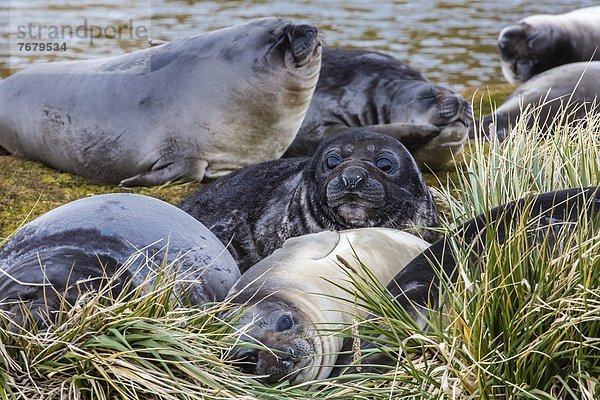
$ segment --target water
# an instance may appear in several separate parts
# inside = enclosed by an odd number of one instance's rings
[[[525,16],[542,13],[561,13],[582,7],[598,5],[598,0],[547,0],[535,2],[510,0],[497,3],[486,1],[446,1],[320,0],[288,1],[249,0],[245,1],[141,0],[120,1],[116,0],[14,0],[0,2],[0,77],[4,77],[35,62],[96,57],[114,55],[148,46],[145,37],[125,34],[120,38],[108,37],[96,37],[92,46],[87,39],[74,38],[67,41],[68,51],[20,52],[9,46],[11,32],[15,34],[16,21],[38,24],[81,26],[85,21],[100,26],[117,25],[133,21],[135,26],[143,26],[153,38],[168,40],[224,27],[265,16],[277,16],[317,25],[323,32],[327,45],[386,51],[422,72],[433,81],[447,84],[457,90],[467,87],[482,86],[504,82],[495,45],[497,36],[502,27]]]

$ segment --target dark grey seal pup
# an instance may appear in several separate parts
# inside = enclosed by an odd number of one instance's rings
[[[547,240],[553,245],[553,235],[567,226],[577,223],[579,217],[583,212],[590,221],[600,218],[600,190],[597,186],[582,189],[576,188],[544,193],[527,200],[522,199],[499,206],[464,223],[451,235],[460,238],[461,243],[471,244],[470,254],[474,260],[480,259],[486,248],[486,224],[495,223],[494,240],[502,244],[510,235],[510,231],[524,220],[534,224],[537,240]],[[402,306],[423,326],[424,324],[415,307],[438,306],[440,281],[440,276],[456,279],[456,260],[450,236],[445,236],[437,241],[413,260],[388,284],[387,288]]]
[[[444,86],[431,83],[422,74],[390,56],[379,52],[330,48],[324,48],[321,73],[308,111],[296,138],[284,156],[312,156],[321,142],[354,127],[365,127],[375,131],[388,134],[400,140],[418,162],[433,170],[437,170],[462,151],[463,146],[468,136],[468,128],[471,123],[472,113],[470,103],[461,96]]]
[[[205,177],[219,177],[239,168],[280,157],[293,140],[308,108],[319,75],[321,55],[320,39],[316,28],[275,18],[267,18],[204,34],[176,40],[166,44],[114,57],[91,60],[60,62],[33,66],[0,82],[0,145],[13,154],[37,160],[57,169],[78,174],[96,182],[119,183],[124,186],[151,186],[182,178],[201,180]]]
[[[177,278],[182,280],[181,291],[192,304],[201,305],[208,302],[222,300],[240,275],[237,265],[220,241],[203,225],[176,207],[155,198],[132,194],[105,194],[77,200],[50,211],[21,228],[0,251],[0,308],[13,312],[17,320],[21,319],[20,304],[24,304],[41,323],[51,323],[56,316],[54,312],[60,309],[61,299],[56,293],[64,294],[67,302],[72,305],[81,293],[90,289],[95,290],[125,264],[127,269],[114,285],[117,295],[125,284],[139,285],[148,276],[149,268],[158,268],[165,259],[176,266]]]
[[[532,111],[526,122],[528,127],[538,126],[541,131],[552,131],[556,124],[585,122],[587,115],[600,111],[598,100],[600,93],[600,61],[569,64],[554,68],[534,77],[515,90],[494,113],[485,116],[482,122],[482,127],[490,136],[497,135],[500,140],[505,139],[515,125],[518,117],[522,115],[522,111],[529,107]],[[557,120],[557,115],[566,118]]]
[[[500,53],[502,71],[507,81],[511,83],[525,82],[534,76],[552,68],[569,63],[594,60],[600,60],[600,7],[588,7],[563,14],[555,15],[536,15],[527,17],[501,30],[498,39],[498,49]]]
[[[439,223],[436,208],[429,190],[414,160],[402,144],[392,137],[360,128],[332,138],[321,145],[312,158],[281,159],[249,167],[205,186],[182,202],[180,207],[207,226],[225,244],[230,244],[229,249],[243,272],[280,247],[286,239],[328,229],[337,230],[365,227],[410,228],[415,225],[414,232],[420,232],[426,241],[435,236],[432,232],[418,227],[436,227]]]

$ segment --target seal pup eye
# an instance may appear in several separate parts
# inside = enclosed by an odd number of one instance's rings
[[[276,331],[281,332],[286,331],[292,328],[294,324],[293,319],[289,316],[285,315],[281,317],[280,317],[276,325]]]
[[[325,165],[328,170],[331,170],[335,168],[339,165],[340,165],[342,160],[341,157],[336,154],[332,154],[327,157],[325,161]]]
[[[394,165],[393,161],[388,158],[384,157],[379,157],[375,162],[375,164],[378,168],[384,172],[388,173],[392,172]]]

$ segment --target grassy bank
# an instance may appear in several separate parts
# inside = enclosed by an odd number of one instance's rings
[[[493,246],[476,266],[467,259],[459,263],[459,282],[446,290],[446,305],[442,312],[432,314],[429,329],[424,332],[411,325],[404,312],[374,285],[364,284],[358,289],[384,317],[389,347],[399,362],[384,373],[359,372],[350,376],[292,387],[285,383],[268,387],[236,370],[223,361],[236,335],[219,319],[225,305],[218,305],[199,311],[173,301],[169,295],[174,283],[164,277],[140,296],[107,302],[105,292],[91,295],[82,300],[61,325],[50,331],[31,333],[14,329],[0,329],[0,398],[41,399],[253,399],[346,399],[447,398],[467,399],[518,398],[536,399],[569,398],[596,399],[600,397],[600,242],[599,225],[583,223],[572,232],[561,232],[563,245],[558,253],[530,240],[524,225],[505,244]],[[533,193],[577,186],[599,185],[600,158],[600,120],[596,119],[586,128],[564,130],[545,140],[538,140],[523,129],[509,141],[486,148],[474,141],[465,159],[429,181],[437,181],[442,202],[447,206],[443,222],[447,229],[488,208]],[[3,190],[1,217],[12,226],[63,203],[87,195],[121,190],[117,188],[91,185],[81,179],[9,157],[0,157]],[[196,188],[193,183],[141,191],[173,202]]]

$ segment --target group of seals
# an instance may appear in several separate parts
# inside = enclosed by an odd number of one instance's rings
[[[353,127],[364,127],[394,136],[406,146],[418,162],[436,171],[460,152],[468,135],[472,109],[467,101],[444,86],[432,84],[418,72],[390,56],[378,52],[328,48],[323,53],[323,66],[321,70],[321,42],[316,28],[274,18],[266,18],[233,27],[174,41],[120,56],[95,60],[64,62],[35,66],[0,82],[0,147],[14,154],[41,161],[57,169],[79,174],[97,182],[116,183],[126,186],[152,186],[183,178],[197,179],[220,177],[236,169],[282,156],[311,156],[322,141]],[[550,68],[567,63],[600,59],[600,7],[591,7],[559,15],[534,15],[503,28],[498,40],[504,74],[509,82],[522,82]],[[498,125],[501,135],[505,135],[504,123]]]
[[[511,83],[524,82],[536,75],[555,67],[569,63],[596,60],[600,61],[600,7],[588,7],[563,14],[551,15],[546,14],[530,16],[504,28],[500,33],[498,39],[498,48],[500,53],[502,71],[507,81]]]
[[[286,239],[327,229],[338,230],[373,226],[404,229],[413,227],[427,239],[433,238],[433,233],[419,228],[438,226],[438,216],[431,194],[414,160],[404,146],[391,136],[375,133],[363,128],[358,128],[328,140],[320,146],[313,157],[274,160],[237,171],[205,186],[182,202],[180,207],[204,224],[229,247],[242,272],[280,247]]]
[[[33,66],[0,82],[0,145],[11,153],[40,161],[57,169],[78,174],[97,182],[118,183],[124,186],[151,186],[182,178],[202,179],[222,176],[235,169],[280,157],[291,143],[303,120],[319,76],[321,55],[321,45],[317,28],[307,25],[298,25],[276,18],[266,18],[209,33],[176,40],[167,44],[114,57],[92,60],[61,62]]]
[[[321,43],[315,27],[269,18],[104,60],[59,63],[31,68],[0,83],[0,144],[7,150],[98,181],[128,185],[156,185],[179,178],[219,177],[241,167],[246,167],[204,187],[180,204],[186,213],[156,199],[127,194],[96,196],[64,205],[27,224],[0,251],[0,295],[2,307],[21,317],[23,302],[42,323],[51,323],[64,298],[72,305],[82,290],[97,289],[124,265],[129,265],[115,288],[116,292],[129,283],[137,286],[148,273],[144,255],[177,258],[187,283],[179,289],[196,305],[222,300],[230,287],[229,301],[251,308],[237,320],[245,341],[265,344],[266,350],[233,349],[233,357],[245,359],[245,369],[275,381],[285,378],[294,383],[329,377],[343,340],[325,331],[349,325],[356,306],[344,286],[350,274],[360,273],[355,253],[382,284],[392,280],[387,289],[418,319],[414,306],[435,306],[439,270],[452,276],[456,265],[447,236],[425,250],[428,242],[396,229],[411,228],[429,241],[435,234],[425,228],[439,225],[434,202],[414,159],[435,170],[460,151],[466,139],[471,114],[469,102],[444,87],[431,84],[422,75],[389,56],[377,52],[325,49],[320,80]],[[529,217],[541,217],[540,226],[551,226],[557,221],[573,221],[581,203],[571,200],[581,195],[589,200],[594,214],[599,204],[597,188],[538,195]],[[522,94],[538,102],[541,88],[552,87],[551,98],[567,95],[582,64],[564,66],[568,80],[553,70],[531,80],[495,115],[498,127],[514,123],[515,105]],[[463,225],[455,234],[476,242],[475,251],[482,248],[483,215]],[[599,63],[589,64],[576,99],[594,100],[588,89],[600,79]],[[490,211],[491,217],[509,225],[523,209],[523,200]],[[286,154],[306,157],[256,163],[281,156],[301,130]],[[140,258],[131,264],[125,262],[136,251]],[[501,229],[498,241],[507,236]]]
[[[528,118],[525,123],[530,128],[537,126],[542,133],[550,131],[559,124],[585,122],[588,115],[600,112],[600,61],[573,63],[554,68],[534,77],[526,82],[512,93],[495,112],[484,117],[482,123],[483,133],[488,133],[491,137],[495,135],[501,140],[506,138],[525,109],[529,108]],[[565,119],[557,119],[559,115]]]
[[[150,270],[166,262],[175,264],[177,277],[182,281],[179,294],[188,298],[192,304],[199,305],[214,301],[221,301],[240,275],[237,265],[223,245],[208,229],[177,207],[151,197],[131,194],[108,194],[89,197],[60,206],[29,223],[19,230],[0,251],[0,308],[13,312],[17,321],[24,317],[21,312],[24,304],[30,309],[33,317],[40,323],[49,325],[55,320],[63,302],[73,305],[80,294],[91,289],[96,290],[109,279],[116,279],[111,288],[116,296],[126,286],[137,286],[146,279]],[[122,267],[126,268],[118,277],[114,276]]]
[[[558,15],[538,15],[530,16],[504,28],[498,37],[498,49],[500,53],[502,72],[509,83],[526,82],[512,93],[494,113],[485,116],[481,127],[484,134],[502,140],[506,138],[524,110],[529,108],[531,112],[525,125],[529,128],[536,126],[543,132],[552,132],[556,126],[584,121],[586,116],[599,111],[597,98],[600,94],[600,7],[589,7]]]
[[[421,251],[428,244],[406,233],[378,228],[369,228],[340,232],[326,232],[290,239],[278,250],[247,271],[233,287],[227,297],[243,312],[241,319],[235,312],[230,317],[242,334],[242,342],[234,348],[231,355],[245,371],[265,376],[267,381],[288,380],[294,384],[328,377],[336,363],[343,343],[342,338],[331,333],[352,325],[352,316],[365,316],[365,312],[357,304],[347,276],[364,273],[357,265],[357,259],[370,269],[376,279],[387,284],[387,290],[415,320],[419,326],[425,326],[424,309],[439,308],[440,277],[456,279],[456,257],[452,243],[453,237],[467,245],[474,260],[480,260],[486,249],[486,226],[495,226],[493,239],[502,244],[510,236],[510,232],[525,220],[531,228],[533,239],[543,244],[553,246],[555,236],[563,229],[575,230],[579,218],[600,222],[600,189],[596,187],[580,189],[570,189],[540,194],[530,199],[521,199],[495,208],[466,222],[453,232]],[[369,362],[379,366],[393,361],[385,352],[369,355]],[[385,280],[394,268],[399,272],[389,281]],[[256,344],[263,346],[257,350]]]
[[[308,112],[294,141],[286,152],[285,156],[310,156],[322,142],[353,127],[365,127],[371,130],[391,135],[403,143],[417,162],[433,170],[437,170],[462,151],[463,146],[468,136],[468,128],[471,123],[472,115],[470,103],[460,95],[441,85],[433,84],[417,71],[390,56],[380,52],[330,48],[323,49],[321,73]]]
[[[272,382],[287,379],[293,384],[329,377],[345,339],[334,333],[350,326],[354,315],[365,316],[364,310],[355,302],[350,275],[366,275],[356,258],[368,267],[376,280],[384,285],[429,244],[421,239],[401,231],[379,228],[365,228],[338,232],[326,231],[290,239],[285,242],[283,247],[248,270],[232,288],[228,296],[230,303],[239,305],[242,311],[241,317],[236,313],[230,314],[244,342],[265,347],[261,350],[240,344],[233,349],[231,355],[246,372],[267,376],[266,380]]]

